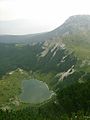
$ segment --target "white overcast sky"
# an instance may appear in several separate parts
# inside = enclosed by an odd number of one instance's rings
[[[90,14],[90,0],[0,0],[0,20],[5,20],[3,21],[18,19],[26,19],[30,20],[33,25],[34,23],[40,26],[46,26],[46,28],[50,30],[56,28],[56,27],[61,25],[69,16],[80,14]]]

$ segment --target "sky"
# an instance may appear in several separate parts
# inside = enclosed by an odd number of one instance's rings
[[[90,0],[0,0],[0,21],[4,21],[19,20],[25,19],[23,20],[29,20],[33,28],[33,26],[37,26],[37,30],[33,29],[32,32],[32,33],[37,32],[42,32],[52,30],[57,27],[61,25],[69,16],[80,14],[89,14],[90,16]]]

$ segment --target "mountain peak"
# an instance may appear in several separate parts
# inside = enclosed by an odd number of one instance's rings
[[[81,22],[84,23],[88,22],[87,23],[89,22],[90,24],[90,15],[73,15],[75,16],[71,16],[64,22],[67,23],[73,23],[71,22],[76,23],[74,22],[81,23]]]
[[[75,16],[70,16],[64,23],[53,31],[53,34],[54,32],[57,37],[57,35],[61,36],[68,33],[76,33],[74,34],[81,32],[88,31],[86,32],[90,31],[90,15],[73,15]]]

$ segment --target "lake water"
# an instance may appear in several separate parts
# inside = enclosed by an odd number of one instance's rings
[[[34,103],[35,104],[40,103],[50,98],[51,97],[53,92],[49,90],[49,89],[46,83],[43,82],[38,80],[24,80],[22,83],[22,93],[20,94],[20,98],[22,102],[29,103]]]

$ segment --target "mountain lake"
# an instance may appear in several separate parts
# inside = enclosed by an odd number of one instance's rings
[[[54,92],[49,90],[48,85],[44,82],[38,80],[34,80],[33,79],[29,80],[23,80],[22,83],[22,92],[19,97],[21,101],[25,103],[29,103],[36,104],[41,103],[51,98],[54,93]]]

